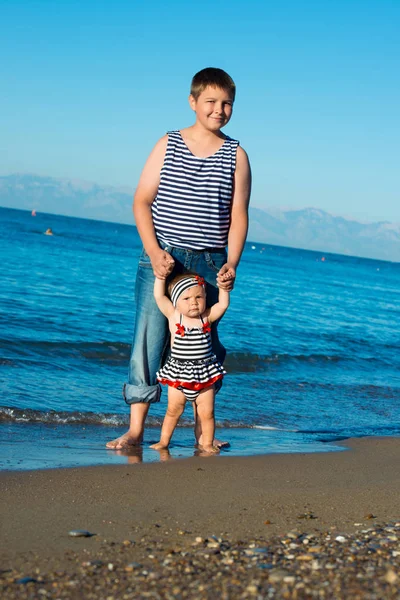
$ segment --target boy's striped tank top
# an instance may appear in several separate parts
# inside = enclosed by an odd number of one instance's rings
[[[219,150],[211,156],[204,158],[195,157],[186,145],[179,131],[168,132],[168,142],[163,166],[160,175],[160,182],[156,197],[152,205],[152,215],[157,238],[168,245],[195,250],[201,250],[211,248],[221,248],[227,246],[230,221],[230,211],[233,192],[233,178],[236,165],[236,152],[239,142],[227,137]]]

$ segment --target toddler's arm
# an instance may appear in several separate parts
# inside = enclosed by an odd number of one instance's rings
[[[175,309],[170,299],[166,296],[165,291],[165,280],[163,279],[155,278],[154,287],[154,297],[159,308],[162,313],[169,319],[172,315],[174,313]]]
[[[225,313],[229,306],[230,300],[230,293],[226,290],[219,286],[219,295],[218,302],[211,307],[208,318],[211,323],[221,318]]]

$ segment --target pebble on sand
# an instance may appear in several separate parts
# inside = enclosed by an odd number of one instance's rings
[[[84,530],[72,530],[67,534],[71,537],[90,537],[95,535],[95,534],[88,532],[90,531]]]

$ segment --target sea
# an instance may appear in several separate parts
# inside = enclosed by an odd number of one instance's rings
[[[17,210],[0,207],[0,469],[5,470],[41,469],[106,464],[124,464],[184,458],[195,455],[192,408],[188,405],[173,439],[169,453],[161,455],[148,447],[157,440],[166,404],[165,389],[160,403],[151,407],[143,446],[130,452],[107,451],[104,443],[126,431],[129,408],[122,399],[122,385],[126,381],[135,314],[134,285],[141,243],[135,226]],[[217,436],[231,444],[217,457],[264,454],[344,451],[342,441],[355,436],[400,436],[400,263],[274,246],[249,241],[245,247],[229,309],[220,325],[220,338],[227,349],[226,378],[216,401]],[[43,234],[50,227],[54,235]]]

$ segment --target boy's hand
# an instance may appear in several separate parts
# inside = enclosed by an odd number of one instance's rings
[[[217,278],[217,283],[218,287],[226,291],[230,291],[233,289],[236,276],[236,270],[226,262],[222,267],[218,273]]]
[[[150,258],[154,274],[156,278],[160,279],[165,280],[172,271],[174,267],[175,262],[171,255],[167,252],[160,248],[157,252],[151,255]]]

